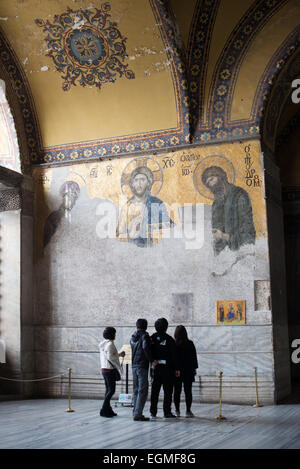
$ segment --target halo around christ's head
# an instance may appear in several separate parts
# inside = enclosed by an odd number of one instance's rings
[[[160,191],[162,187],[163,183],[163,172],[158,162],[151,158],[147,157],[139,157],[141,158],[136,158],[128,163],[124,169],[122,173],[121,180],[121,186],[122,192],[127,198],[131,198],[133,194],[131,190],[130,185],[131,176],[134,170],[136,172],[137,168],[147,168],[142,171],[146,173],[148,171],[152,174],[151,183],[153,179],[153,182],[151,190],[151,195],[156,196]]]

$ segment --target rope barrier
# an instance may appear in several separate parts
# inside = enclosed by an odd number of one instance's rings
[[[0,377],[0,380],[12,381],[17,382],[36,382],[40,381],[51,380],[60,377],[65,376],[67,373],[60,373],[60,374],[50,377],[28,380],[30,379],[17,379],[2,377]],[[69,405],[65,412],[75,412],[71,407],[71,373],[72,369],[68,368],[68,399]]]
[[[64,376],[67,374],[65,373],[61,373],[61,374],[50,377],[37,379],[30,379],[32,380],[26,379],[14,379],[2,377],[0,377],[0,380],[12,381],[17,382],[32,382],[48,380],[54,379],[58,377]]]
[[[68,372],[62,373],[49,377],[34,379],[17,379],[2,377],[0,377],[0,380],[12,381],[15,382],[34,382],[50,380],[60,377],[66,376],[68,373],[68,401],[69,405],[65,412],[69,412],[71,413],[75,411],[71,407],[71,375],[72,369],[68,367]],[[219,413],[215,420],[226,420],[221,411],[222,407],[222,389],[223,373],[224,372],[220,371],[219,376]],[[256,404],[252,407],[262,407],[263,405],[259,403],[258,394],[257,370],[258,368],[254,367],[255,384],[256,394]],[[123,360],[122,363],[123,366]]]

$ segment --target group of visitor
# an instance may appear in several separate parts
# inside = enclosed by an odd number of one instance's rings
[[[194,344],[188,337],[186,329],[183,325],[178,325],[175,330],[174,338],[167,334],[168,322],[165,318],[159,318],[154,325],[156,332],[150,336],[147,331],[148,323],[146,319],[138,319],[136,323],[136,330],[132,336],[130,342],[132,353],[133,401],[133,421],[147,421],[156,419],[159,395],[162,386],[163,388],[163,411],[165,419],[175,419],[180,416],[180,398],[183,385],[185,394],[186,412],[185,417],[195,417],[191,410],[192,400],[192,386],[198,366],[196,351]],[[103,417],[113,417],[117,415],[111,407],[110,401],[115,392],[117,382],[120,378],[122,371],[119,357],[125,357],[125,351],[118,352],[115,346],[116,329],[112,327],[106,327],[103,333],[104,340],[99,344],[101,369],[106,388],[104,400],[99,415]],[[148,396],[149,378],[149,367],[151,379],[150,417],[143,416],[143,411]],[[174,399],[175,415],[170,410]]]

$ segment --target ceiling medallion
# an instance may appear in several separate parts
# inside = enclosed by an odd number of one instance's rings
[[[128,69],[126,47],[126,40],[117,27],[117,23],[111,21],[110,4],[106,1],[100,8],[73,10],[69,8],[60,15],[54,15],[53,23],[39,19],[34,20],[47,34],[45,38],[48,47],[46,55],[52,58],[57,71],[60,72],[63,80],[62,89],[67,92],[72,85],[95,86],[100,89],[103,83],[113,82],[119,77],[124,76],[129,79],[135,78],[134,72]]]

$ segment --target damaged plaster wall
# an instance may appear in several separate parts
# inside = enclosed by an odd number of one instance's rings
[[[71,366],[77,379],[76,395],[85,395],[83,379],[89,381],[98,375],[98,346],[104,326],[111,325],[117,328],[117,347],[128,343],[138,317],[146,317],[149,322],[149,333],[153,332],[153,324],[158,317],[167,317],[172,335],[178,323],[185,324],[197,350],[199,362],[198,375],[195,386],[195,399],[216,401],[218,394],[218,373],[224,371],[224,401],[252,402],[254,395],[253,372],[257,366],[260,385],[260,399],[266,403],[274,402],[272,322],[268,293],[269,275],[268,245],[264,226],[266,221],[259,147],[251,142],[251,156],[261,183],[249,189],[240,155],[246,145],[241,144],[210,147],[200,147],[192,152],[177,152],[146,158],[105,161],[35,172],[36,190],[36,237],[45,240],[40,246],[36,261],[37,302],[35,308],[35,334],[36,372],[54,374]],[[257,236],[255,243],[245,244],[236,251],[226,248],[216,256],[213,249],[212,216],[212,201],[202,195],[201,177],[193,178],[210,161],[222,164],[221,154],[231,159],[236,171],[236,185],[245,187],[251,198]],[[174,212],[168,212],[182,235],[178,237],[160,238],[151,247],[139,247],[128,239],[116,238],[117,226],[121,226],[122,214],[132,199],[127,178],[136,167],[145,165],[162,174],[151,190],[167,208],[176,202]],[[246,301],[246,323],[224,324],[217,321],[217,301]],[[62,215],[61,189],[66,181],[71,181],[77,192],[77,198],[70,213]],[[192,227],[195,220],[187,208],[183,209],[185,203],[199,209],[201,235],[196,244],[186,236],[185,227]],[[60,221],[49,241],[47,233],[55,213]],[[108,226],[111,237],[101,239],[99,225]],[[58,392],[57,388],[43,385],[38,392],[49,394]],[[186,210],[190,218],[180,218]],[[228,175],[231,166],[226,160]],[[90,387],[89,394],[98,391]]]

